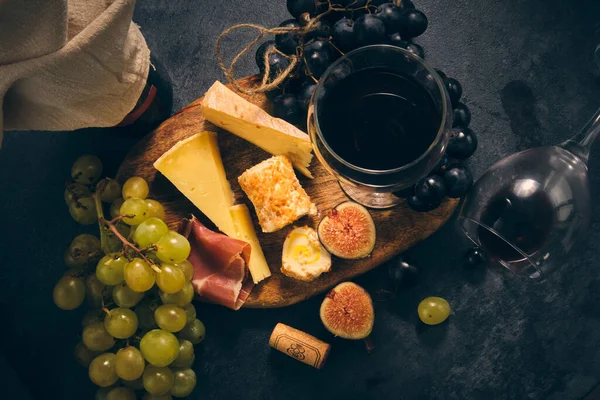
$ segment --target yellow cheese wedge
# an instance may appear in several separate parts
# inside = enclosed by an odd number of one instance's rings
[[[259,242],[252,222],[248,208],[242,204],[239,205],[235,205],[229,208],[232,217],[236,228],[238,239],[248,242],[251,246],[251,254],[248,266],[252,277],[255,284],[272,275]]]
[[[163,155],[154,163],[154,167],[168,179],[203,213],[216,225],[218,229],[227,235],[235,238],[237,232],[229,209],[234,203],[234,196],[227,180],[218,146],[216,133],[205,131],[179,142]]]
[[[202,112],[208,121],[252,143],[273,155],[285,155],[291,160],[295,168],[307,177],[313,178],[308,168],[312,159],[312,146],[308,135],[285,121],[272,117],[262,109],[239,96],[217,80],[205,95],[202,104]]]

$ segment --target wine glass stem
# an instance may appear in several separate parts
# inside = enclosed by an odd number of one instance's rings
[[[594,115],[580,131],[578,134],[560,145],[561,146],[575,155],[587,164],[591,147],[600,132],[600,107]]]

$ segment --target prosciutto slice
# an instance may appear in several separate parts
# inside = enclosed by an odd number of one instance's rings
[[[247,266],[250,257],[251,247],[247,242],[231,238],[223,234],[214,232],[205,227],[199,220],[191,215],[191,219],[183,219],[179,226],[179,232],[188,238],[191,246],[191,252],[188,258],[194,268],[194,275],[191,283],[200,297],[215,303],[237,310],[244,304],[254,285]]]

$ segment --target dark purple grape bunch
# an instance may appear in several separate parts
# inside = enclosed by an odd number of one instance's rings
[[[453,128],[451,132],[447,150],[438,164],[430,174],[412,187],[396,194],[407,199],[407,205],[415,211],[426,212],[437,208],[445,197],[459,198],[465,195],[473,185],[473,178],[471,172],[463,162],[473,155],[477,147],[477,138],[474,132],[468,127],[471,120],[471,114],[469,109],[465,104],[460,102],[462,94],[462,86],[456,79],[447,77],[442,71],[436,70],[443,82],[449,95],[453,108]]]
[[[301,55],[301,61],[298,66],[280,86],[266,93],[273,104],[273,115],[300,127],[305,127],[308,108],[312,94],[316,86],[315,80],[318,80],[332,63],[343,54],[357,48],[373,44],[391,44],[405,49],[424,59],[426,54],[421,46],[413,42],[413,39],[424,33],[428,25],[428,20],[424,13],[416,9],[411,0],[396,1],[396,5],[390,0],[287,0],[287,9],[294,18],[281,23],[279,27],[299,28],[309,23],[319,16],[310,32],[303,34],[295,31],[276,35],[275,40],[265,42],[258,47],[256,54],[256,62],[262,75],[265,71],[265,56],[269,48],[273,47],[285,55]],[[290,59],[276,52],[270,52],[268,59],[271,80],[278,76],[290,66]]]

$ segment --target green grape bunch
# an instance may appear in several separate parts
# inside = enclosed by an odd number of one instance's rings
[[[88,307],[74,349],[74,360],[88,370],[90,380],[98,386],[96,397],[108,400],[161,399],[181,398],[190,395],[196,386],[196,375],[192,368],[195,360],[194,346],[202,342],[205,335],[205,326],[197,317],[197,311],[192,302],[195,292],[191,283],[195,269],[187,259],[191,250],[189,241],[165,223],[165,208],[159,201],[147,198],[150,193],[148,182],[143,177],[131,177],[122,186],[116,179],[102,178],[103,164],[97,156],[85,155],[78,158],[72,167],[70,180],[66,184],[64,198],[73,219],[81,225],[99,224],[99,236],[82,233],[73,239],[64,253],[64,260],[67,270],[55,286],[52,294],[54,303],[63,310],[72,310],[81,307]]]

